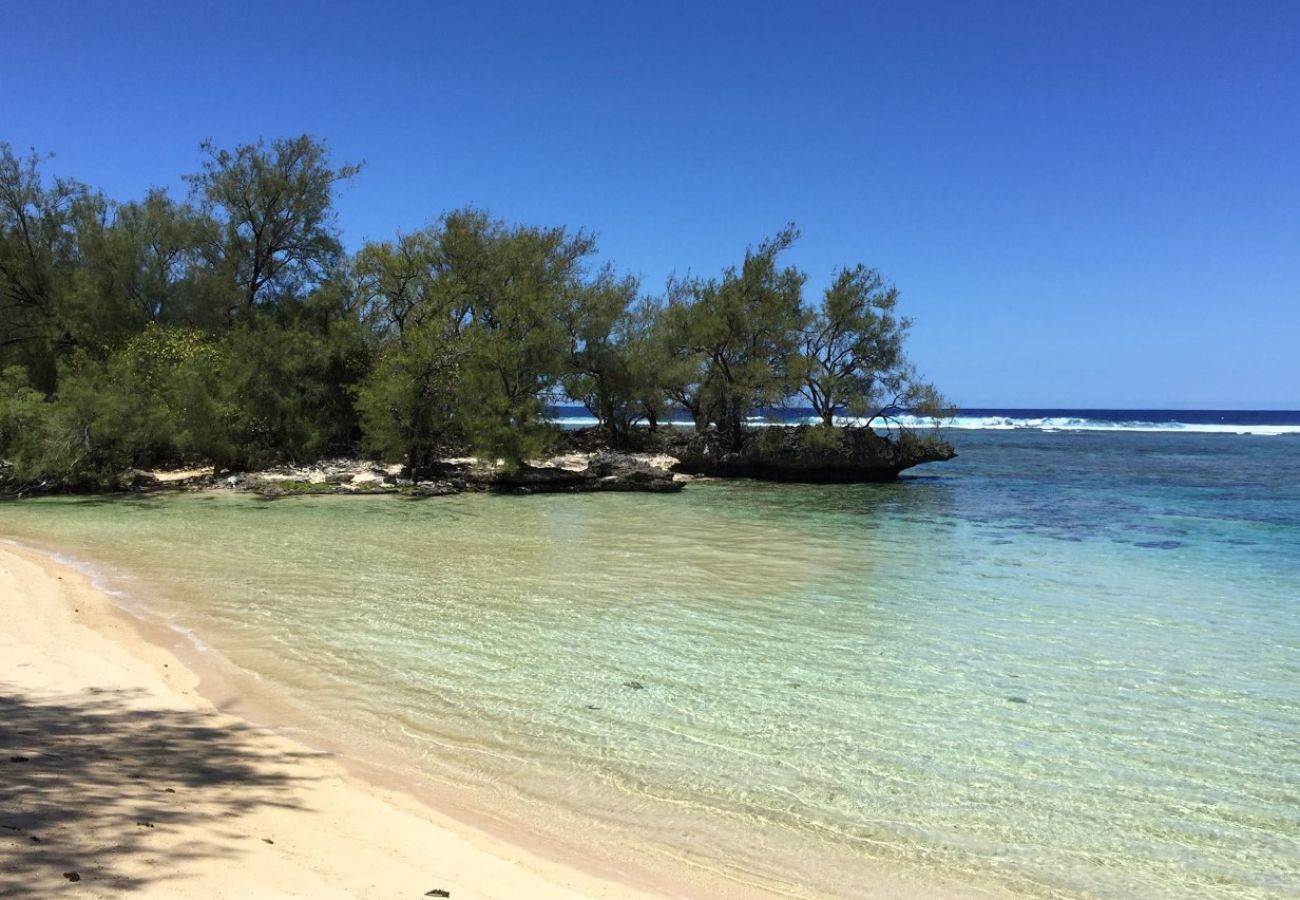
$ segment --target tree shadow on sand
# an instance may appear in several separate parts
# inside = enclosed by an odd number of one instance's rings
[[[297,760],[317,753],[269,751],[251,727],[201,712],[163,708],[133,708],[138,692],[90,689],[83,694],[45,697],[22,695],[0,683],[0,897],[47,896],[77,880],[80,887],[115,895],[174,876],[178,863],[191,858],[234,858],[243,853],[229,848],[247,841],[250,850],[260,847],[260,836],[243,833],[239,817],[261,807],[296,808],[291,789],[303,777],[295,773]],[[134,862],[130,874],[118,870],[125,860]]]

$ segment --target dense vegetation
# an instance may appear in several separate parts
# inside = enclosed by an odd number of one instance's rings
[[[129,468],[193,462],[238,469],[358,451],[420,469],[450,450],[518,462],[545,449],[552,436],[546,408],[566,396],[582,403],[600,420],[611,445],[626,446],[639,422],[654,430],[672,407],[682,408],[726,446],[739,446],[751,411],[803,398],[830,428],[839,413],[889,417],[908,409],[937,412],[943,399],[915,374],[902,349],[909,322],[896,314],[897,292],[871,268],[845,268],[817,303],[804,298],[805,274],[779,260],[797,236],[793,226],[747,251],[741,263],[712,278],[674,279],[661,297],[647,295],[635,279],[595,264],[596,242],[587,232],[504,223],[475,208],[451,212],[422,229],[345,254],[333,209],[333,192],[359,168],[333,165],[322,142],[306,136],[223,149],[207,145],[183,200],[156,189],[140,200],[118,202],[77,181],[47,176],[43,159],[0,145],[0,455],[17,479],[89,486],[109,483]]]

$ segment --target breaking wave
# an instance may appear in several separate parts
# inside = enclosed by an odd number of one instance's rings
[[[938,422],[942,429],[999,431],[1024,430],[1047,432],[1173,432],[1269,436],[1300,434],[1300,412],[1249,412],[1179,411],[1157,416],[1146,417],[1126,411],[1097,415],[1071,414],[1067,411],[1048,415],[1027,414],[1016,411],[989,413],[979,411],[960,415]],[[809,410],[781,410],[749,417],[747,422],[752,426],[813,423],[818,421]],[[597,426],[598,420],[583,411],[560,409],[551,420],[567,430]],[[907,428],[928,429],[936,425],[933,419],[903,415],[894,422]],[[866,423],[865,418],[839,417],[836,424],[860,426]],[[673,424],[689,426],[690,420],[674,415]],[[883,431],[887,426],[879,420],[874,424]]]
[[[1178,421],[1060,416],[1023,417],[1003,415],[985,415],[973,416],[960,415],[939,423],[942,428],[969,430],[1028,430],[1048,432],[1076,432],[1085,431],[1108,432],[1167,432],[1212,433],[1271,436],[1300,433],[1300,422],[1284,422]],[[904,415],[898,422],[904,426],[915,428],[932,427],[933,420]],[[864,420],[847,420],[843,423],[864,424]]]

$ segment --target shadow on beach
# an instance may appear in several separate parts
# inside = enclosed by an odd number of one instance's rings
[[[84,694],[43,697],[23,696],[0,682],[0,897],[47,896],[77,881],[90,890],[118,894],[175,876],[179,863],[198,858],[237,858],[239,841],[257,842],[263,836],[242,833],[239,817],[263,807],[295,808],[289,789],[303,777],[295,774],[295,762],[312,753],[268,751],[252,728],[206,712],[142,707],[137,691],[88,689]]]

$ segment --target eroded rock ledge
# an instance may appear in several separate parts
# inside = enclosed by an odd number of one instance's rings
[[[697,475],[750,478],[774,481],[816,483],[894,482],[902,471],[920,464],[949,460],[957,455],[952,445],[934,435],[920,435],[905,431],[894,438],[886,438],[867,427],[830,430],[816,426],[759,428],[746,434],[741,450],[724,448],[715,433],[693,434],[671,450],[679,459],[674,471]]]

